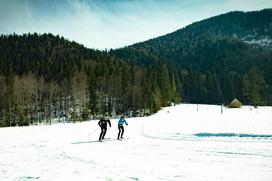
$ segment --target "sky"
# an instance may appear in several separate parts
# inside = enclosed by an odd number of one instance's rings
[[[0,0],[0,34],[10,34],[14,33],[18,34],[29,33],[50,33],[62,36],[69,40],[78,42],[89,48],[93,48],[102,50],[122,47],[170,33],[176,30],[184,27],[194,22],[231,11],[250,11],[259,10],[272,7],[272,0]]]

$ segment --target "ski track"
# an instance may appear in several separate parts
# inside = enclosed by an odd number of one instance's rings
[[[100,129],[96,129],[97,125],[97,121],[92,121],[75,124],[64,124],[48,126],[34,126],[17,128],[4,128],[0,130],[0,180],[24,181],[35,180],[43,181],[54,180],[150,180],[164,180],[215,181],[220,180],[245,181],[270,181],[272,177],[272,140],[269,136],[255,136],[263,134],[254,134],[243,137],[235,136],[195,136],[194,134],[182,133],[177,134],[167,130],[162,132],[158,127],[157,117],[163,116],[159,114],[150,117],[138,118],[129,118],[128,121],[129,126],[125,126],[125,131],[124,136],[130,139],[121,141],[116,140],[118,132],[117,125],[117,120],[112,120],[113,127],[108,129],[106,137],[112,139],[101,142],[97,142],[100,133]]]

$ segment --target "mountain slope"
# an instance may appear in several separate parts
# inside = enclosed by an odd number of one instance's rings
[[[129,62],[143,66],[161,63],[167,64],[170,69],[174,65],[180,72],[180,78],[183,82],[182,94],[188,102],[202,102],[201,99],[212,90],[207,85],[208,74],[212,74],[219,81],[218,90],[218,94],[219,100],[210,102],[220,102],[237,97],[248,103],[252,102],[246,98],[246,94],[243,90],[245,83],[243,80],[252,68],[258,72],[258,76],[264,79],[265,84],[262,92],[268,92],[263,94],[268,94],[263,96],[268,102],[272,102],[272,97],[268,95],[271,90],[272,80],[271,76],[272,64],[272,9],[264,9],[266,10],[251,12],[232,12],[214,17],[198,22],[192,24],[184,28],[163,36],[122,48],[111,52]],[[213,96],[207,101],[207,97],[205,103],[209,103]],[[195,81],[197,85],[188,85]],[[199,93],[193,93],[193,99],[191,96],[194,91]],[[190,72],[195,75],[190,76]],[[228,96],[226,92],[231,92]]]
[[[202,56],[209,51],[213,51],[213,54],[220,54],[219,49],[222,51],[226,51],[226,54],[234,49],[241,49],[247,53],[252,51],[252,46],[246,46],[254,44],[260,47],[272,48],[272,9],[268,9],[257,12],[232,12],[214,17],[198,22],[192,24],[175,32],[157,38],[120,49],[116,49],[116,54],[132,62],[147,64],[146,60],[163,60],[180,64],[188,62],[188,60],[193,59],[192,56],[199,56],[203,58]],[[223,43],[226,47],[220,47]],[[233,55],[239,53],[234,51]],[[139,55],[144,58],[140,60]],[[132,57],[136,54],[136,58]],[[256,54],[257,50],[253,53]]]

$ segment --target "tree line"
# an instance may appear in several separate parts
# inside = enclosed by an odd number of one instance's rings
[[[136,65],[146,67],[158,64],[158,62],[165,62],[169,72],[176,72],[176,78],[177,92],[183,97],[183,102],[192,103],[217,104],[228,104],[235,98],[239,99],[244,104],[248,104],[256,106],[263,105],[272,105],[272,84],[271,80],[272,56],[271,52],[271,57],[261,53],[254,54],[255,50],[250,53],[247,50],[247,55],[237,53],[242,49],[235,49],[231,54],[231,50],[225,51],[223,47],[220,52],[225,55],[218,57],[217,49],[211,49],[207,52],[215,52],[214,55],[203,54],[195,56],[195,55],[190,56],[185,63],[179,62],[171,62],[171,63],[163,61],[159,56],[155,56],[152,51],[150,52],[144,49],[139,50],[133,50],[130,48],[125,48],[125,49],[114,52],[123,59],[134,60],[137,62],[129,61],[129,62]],[[145,60],[143,64],[136,60]],[[251,61],[254,57],[255,61]],[[216,55],[217,57],[211,58]]]

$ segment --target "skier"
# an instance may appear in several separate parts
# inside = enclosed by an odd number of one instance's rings
[[[109,119],[107,117],[107,119],[104,117],[102,117],[98,123],[98,124],[101,128],[101,132],[99,137],[99,141],[102,141],[102,138],[103,140],[107,131],[107,122],[111,128],[111,123]]]
[[[116,139],[120,140],[123,139],[124,127],[123,126],[124,122],[127,126],[128,124],[126,121],[124,116],[121,116],[121,117],[118,122],[118,130],[119,130],[118,134],[118,138]]]

